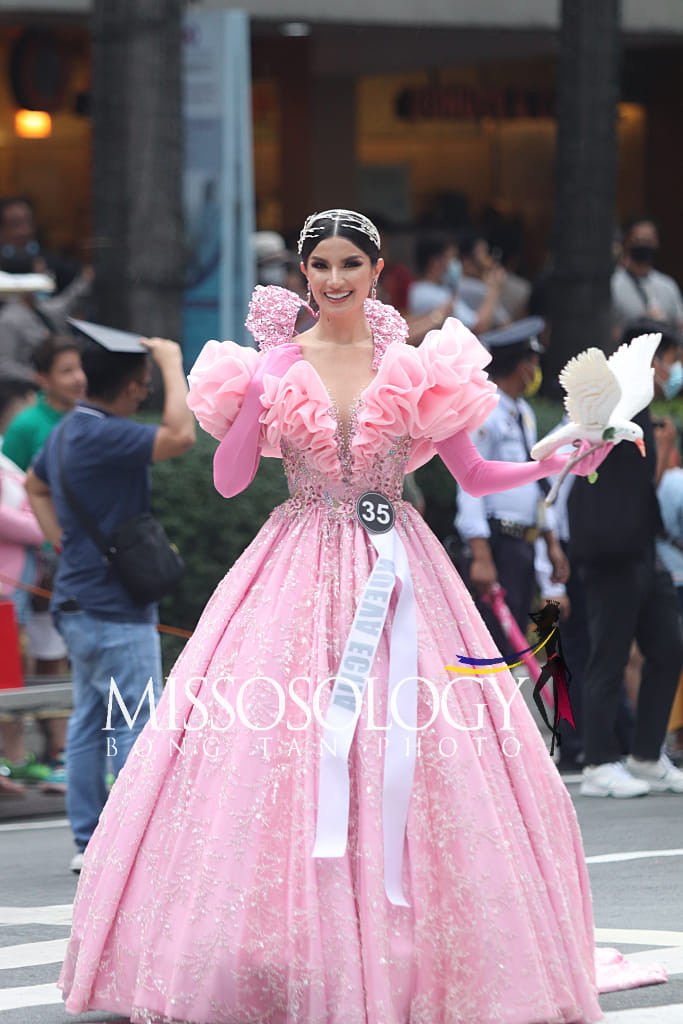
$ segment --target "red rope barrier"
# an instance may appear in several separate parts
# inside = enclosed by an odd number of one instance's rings
[[[0,583],[6,583],[11,585],[15,589],[19,589],[46,598],[50,598],[53,592],[33,585],[26,584],[0,573]],[[156,629],[161,633],[177,636],[185,639],[189,639],[193,632],[175,627],[158,624]]]

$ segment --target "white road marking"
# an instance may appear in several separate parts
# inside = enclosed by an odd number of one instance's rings
[[[604,1024],[679,1024],[683,1019],[683,1004],[679,1003],[666,1006],[660,1006],[637,1008],[606,1013],[604,1019]]]
[[[48,964],[58,964],[63,961],[66,951],[68,939],[62,939],[23,943],[17,945],[0,947],[0,970],[11,969]]]
[[[62,1004],[61,992],[54,983],[39,985],[5,989],[0,989],[0,1011],[29,1007]]]
[[[0,906],[0,926],[12,926],[30,924],[37,924],[70,926],[72,919],[72,904],[61,905],[30,907],[22,907]]]
[[[625,954],[630,963],[644,966],[655,963],[662,966],[666,971],[669,978],[683,974],[683,945],[678,947],[649,950]]]
[[[65,817],[60,819],[49,819],[24,823],[19,822],[15,823],[8,823],[0,824],[0,831],[7,831],[40,830],[54,828],[68,827],[68,821]]]
[[[608,945],[630,944],[655,947],[659,946],[664,947],[683,946],[683,932],[675,931],[608,928],[595,928],[595,942]]]
[[[610,853],[588,857],[586,859],[586,864],[611,863],[650,858],[683,856],[683,848],[676,849],[654,850],[620,852]]]

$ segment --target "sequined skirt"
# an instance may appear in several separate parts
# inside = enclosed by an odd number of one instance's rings
[[[595,993],[591,904],[579,833],[571,802],[510,674],[453,678],[444,667],[461,655],[492,659],[497,653],[472,601],[441,547],[415,511],[398,499],[397,529],[408,552],[417,601],[419,746],[407,828],[403,888],[411,906],[391,906],[384,893],[382,814],[383,734],[389,649],[383,634],[350,756],[351,798],[348,848],[343,859],[313,860],[318,771],[325,706],[358,600],[376,556],[364,529],[350,529],[353,501],[301,500],[296,495],[279,507],[215,592],[168,682],[156,722],[145,729],[114,787],[86,854],[74,911],[73,931],[60,981],[70,1012],[103,1009],[129,1015],[132,1021],[233,1024],[520,1024],[597,1021],[601,1017]]]

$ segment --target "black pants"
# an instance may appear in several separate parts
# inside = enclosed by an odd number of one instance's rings
[[[583,757],[584,749],[583,722],[583,699],[584,681],[590,646],[584,587],[577,567],[572,565],[569,579],[565,587],[570,606],[570,616],[560,624],[563,652],[571,676],[570,697],[576,729],[563,719],[559,722],[560,744],[560,761],[573,762]],[[621,755],[632,751],[634,716],[622,683],[620,692],[616,726],[616,733]],[[568,544],[563,542],[563,549],[569,557]]]
[[[632,752],[639,759],[658,760],[683,660],[683,647],[678,598],[670,576],[653,555],[617,564],[584,566],[581,572],[586,608],[590,646],[584,681],[584,743],[586,764],[599,764],[618,760],[621,755],[616,726],[623,677],[632,641],[636,640],[645,659],[637,707]]]
[[[491,551],[499,582],[506,594],[505,601],[524,635],[530,623],[529,615],[532,605],[535,591],[534,546],[526,541],[500,534],[493,533],[490,541]],[[487,627],[502,655],[509,661],[514,652],[489,604],[478,599],[477,604]]]

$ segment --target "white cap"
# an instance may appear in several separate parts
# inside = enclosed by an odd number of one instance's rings
[[[279,233],[272,231],[265,230],[255,232],[252,236],[252,249],[258,265],[277,260],[284,262],[288,259],[290,254],[286,248],[283,237]]]
[[[16,274],[0,271],[0,294],[5,295],[33,293],[42,291],[51,292],[55,291],[55,282],[50,275],[42,273],[36,273]]]

